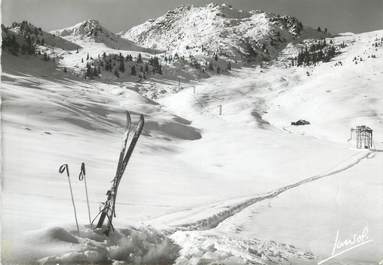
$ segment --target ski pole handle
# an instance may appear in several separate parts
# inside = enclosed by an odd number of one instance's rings
[[[82,162],[79,175],[79,179],[80,181],[84,180],[86,174],[85,165],[85,164],[86,163]]]
[[[65,170],[67,174],[68,179],[69,177],[69,169],[68,164],[64,164],[62,165],[61,165],[59,169],[59,173],[60,173],[62,174]]]

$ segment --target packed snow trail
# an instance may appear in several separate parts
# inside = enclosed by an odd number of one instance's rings
[[[327,173],[314,176],[307,178],[297,182],[267,193],[261,196],[253,197],[242,202],[234,205],[225,210],[218,212],[213,215],[195,222],[178,225],[174,228],[169,229],[165,229],[165,234],[174,233],[177,231],[200,231],[212,229],[216,227],[221,223],[232,216],[238,213],[244,209],[258,202],[268,199],[274,198],[286,191],[295,188],[304,184],[308,183],[343,172],[357,165],[365,159],[369,159],[373,158],[375,154],[374,151],[370,151],[358,158],[352,162],[340,168],[331,171]],[[355,156],[355,153],[352,156],[346,159],[347,160]],[[342,161],[338,165],[343,163],[346,161]]]

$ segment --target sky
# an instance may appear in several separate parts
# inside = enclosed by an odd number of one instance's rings
[[[99,20],[103,26],[114,32],[126,30],[145,21],[150,18],[155,18],[170,10],[182,5],[190,5],[199,6],[207,4],[213,0],[88,0],[2,0],[2,24],[9,25],[15,21],[28,20],[33,24],[47,30],[52,30],[67,27],[90,18]],[[327,27],[331,33],[348,32],[362,32],[383,29],[383,0],[215,0],[214,3],[230,3],[234,8],[247,10],[258,9],[283,15],[295,16],[306,25],[314,27]]]

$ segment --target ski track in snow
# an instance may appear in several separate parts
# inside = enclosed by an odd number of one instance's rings
[[[251,264],[285,264],[290,258],[296,260],[304,260],[308,262],[313,262],[315,258],[312,253],[299,250],[293,246],[273,241],[263,242],[257,239],[244,240],[212,234],[188,233],[192,231],[206,231],[212,229],[246,208],[260,201],[273,198],[286,191],[317,180],[343,172],[357,165],[365,159],[372,159],[375,155],[375,151],[368,151],[362,155],[354,154],[339,163],[327,173],[313,176],[275,190],[264,195],[248,199],[214,215],[195,222],[177,226],[173,229],[161,231],[145,226],[138,228],[131,227],[115,231],[110,238],[96,233],[88,228],[82,228],[80,234],[57,227],[39,231],[29,235],[29,239],[40,247],[42,239],[52,242],[71,243],[71,247],[63,254],[57,254],[40,257],[32,250],[33,255],[37,255],[34,260],[38,263],[46,265],[61,264],[97,263],[114,264],[154,264],[159,260],[166,264],[197,264],[196,262],[201,261],[201,256],[212,255],[225,264],[231,257],[237,259],[240,263]],[[200,244],[206,255],[202,255],[198,248]],[[185,239],[188,243],[183,247]]]
[[[178,231],[198,231],[209,230],[215,228],[229,218],[240,212],[246,208],[256,203],[267,199],[271,199],[276,197],[284,192],[289,190],[311,182],[343,172],[357,165],[365,159],[372,159],[375,155],[375,151],[370,151],[365,154],[354,161],[341,168],[333,170],[327,173],[314,176],[307,178],[292,184],[288,185],[267,193],[261,196],[254,197],[246,200],[245,201],[230,207],[229,209],[225,210],[203,219],[199,220],[195,222],[179,225],[172,229],[165,230],[165,233],[170,234],[174,233]],[[356,155],[352,155],[352,157]],[[339,163],[343,163],[343,161]]]

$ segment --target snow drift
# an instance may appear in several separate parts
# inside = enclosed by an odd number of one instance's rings
[[[3,252],[3,262],[7,263],[52,265],[57,264],[151,264],[173,264],[178,255],[179,247],[170,239],[154,229],[149,227],[143,227],[139,228],[131,227],[115,231],[108,237],[102,234],[98,234],[89,228],[82,227],[79,235],[73,228],[52,227],[35,231],[29,232],[19,239],[22,243],[11,250],[12,257]]]

